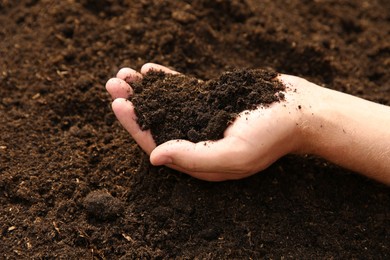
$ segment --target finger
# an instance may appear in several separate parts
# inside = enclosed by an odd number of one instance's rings
[[[120,69],[117,74],[116,77],[121,79],[128,83],[130,83],[142,79],[142,74],[138,72],[133,69],[125,67],[125,68]]]
[[[142,66],[141,71],[142,74],[145,74],[151,70],[160,71],[162,71],[169,74],[181,74],[178,72],[161,65],[153,63],[147,63]]]
[[[128,100],[121,98],[119,98],[114,100],[112,104],[112,108],[116,116],[122,125],[130,134],[142,149],[149,155],[156,146],[156,145],[149,130],[147,131],[142,131],[136,121],[136,117],[133,104]]]
[[[106,84],[106,89],[109,93],[113,99],[120,98],[127,98],[133,94],[133,90],[128,83],[127,84],[124,80],[117,78],[112,78],[108,80]]]
[[[151,153],[150,160],[153,165],[171,165],[179,167],[182,171],[194,173],[198,172],[211,173],[209,172],[220,173],[238,173],[245,169],[245,165],[242,165],[244,160],[238,158],[243,157],[244,147],[233,137],[224,137],[226,138],[216,141],[210,141],[195,143],[184,140],[175,140],[169,141],[155,148]]]

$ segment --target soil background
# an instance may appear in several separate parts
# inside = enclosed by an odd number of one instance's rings
[[[203,182],[165,168],[150,167],[146,157],[116,120],[110,108],[110,98],[104,88],[105,82],[124,66],[138,69],[147,61],[160,63],[192,76],[204,79],[212,78],[227,70],[238,67],[254,68],[265,67],[304,77],[318,84],[390,106],[390,2],[386,0],[361,1],[357,0],[301,0],[227,1],[215,0],[174,1],[62,0],[0,0],[0,257],[6,259],[67,259],[196,258],[298,258],[302,259],[335,258],[390,259],[390,192],[389,188],[314,157],[286,156],[260,174],[240,181],[217,183]]]

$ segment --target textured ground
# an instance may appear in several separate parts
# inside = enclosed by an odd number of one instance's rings
[[[206,80],[235,67],[269,67],[280,72],[303,76],[316,83],[385,104],[390,105],[390,2],[385,0],[273,1],[213,1],[203,0],[187,1],[51,0],[0,0],[0,258],[86,258],[109,259],[144,257],[151,258],[185,257],[216,258],[291,258],[364,258],[385,259],[390,257],[390,192],[388,188],[316,158],[286,156],[262,173],[241,181],[220,183],[202,182],[163,168],[151,168],[142,153],[116,120],[110,109],[110,99],[104,88],[105,83],[120,67],[127,66],[139,69],[144,62],[151,61],[174,67],[178,71]]]

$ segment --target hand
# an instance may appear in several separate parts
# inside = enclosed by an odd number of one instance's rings
[[[142,75],[151,70],[161,70],[167,73],[177,74],[177,72],[157,64],[147,63],[141,69],[141,74],[130,68],[124,68],[119,71],[116,78],[111,79],[106,83],[106,88],[113,98],[112,108],[119,121],[146,153],[150,155],[150,160],[153,165],[164,165],[203,180],[216,181],[239,179],[251,175],[264,169],[285,154],[299,151],[302,137],[300,130],[302,115],[301,109],[304,105],[298,95],[300,91],[297,86],[312,84],[300,78],[286,75],[282,75],[278,78],[286,84],[285,101],[274,103],[267,107],[261,107],[252,111],[243,111],[226,130],[223,139],[216,141],[205,141],[194,143],[184,140],[171,140],[157,147],[149,130],[143,132],[137,124],[133,104],[127,100],[133,93],[130,83],[142,79]]]
[[[203,180],[216,181],[239,179],[253,174],[266,168],[283,155],[290,153],[312,154],[317,155],[348,169],[361,173],[368,177],[390,185],[390,132],[385,122],[390,122],[390,107],[378,104],[313,84],[301,78],[287,75],[280,75],[279,79],[286,85],[285,100],[250,111],[243,111],[226,130],[223,139],[216,141],[203,141],[195,144],[185,140],[171,140],[157,147],[149,131],[142,131],[136,122],[133,104],[126,99],[132,95],[131,83],[142,78],[143,74],[152,69],[175,74],[179,73],[160,65],[148,63],[143,66],[140,73],[130,68],[121,69],[115,78],[109,80],[106,85],[108,91],[114,99],[112,106],[114,112],[121,123],[146,153],[150,155],[150,160],[153,165],[165,165]]]

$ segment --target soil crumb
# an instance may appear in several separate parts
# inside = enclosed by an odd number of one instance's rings
[[[98,190],[90,193],[85,197],[84,202],[84,206],[88,214],[96,219],[101,220],[110,220],[114,219],[118,217],[122,214],[123,210],[123,203],[118,199],[114,197],[106,191]]]
[[[158,71],[151,71],[139,82],[133,84],[134,92],[133,102],[138,123],[143,130],[150,130],[157,145],[173,139],[184,139],[195,142],[221,139],[225,130],[234,120],[241,111],[255,109],[260,105],[265,106],[283,100],[284,95],[280,92],[285,91],[285,86],[275,78],[279,74],[270,70],[257,69],[253,70],[237,69],[221,74],[218,78],[207,81],[202,81],[195,78],[182,75],[173,75]]]

